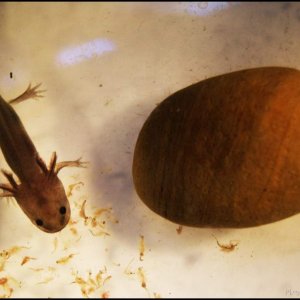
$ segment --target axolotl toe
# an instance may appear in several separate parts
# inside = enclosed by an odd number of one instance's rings
[[[16,98],[7,102],[0,96],[0,146],[7,163],[18,178],[20,183],[16,182],[12,174],[6,171],[2,170],[2,172],[10,183],[0,184],[0,188],[4,191],[0,197],[14,197],[21,208],[35,226],[48,233],[54,233],[62,230],[69,222],[71,212],[69,203],[62,183],[57,175],[60,170],[65,167],[85,167],[85,163],[79,159],[74,161],[67,161],[56,163],[57,157],[54,151],[48,167],[44,162],[39,155],[32,141],[26,131],[19,117],[11,105],[25,100],[31,98],[41,97],[41,91],[37,91],[40,84],[32,88],[29,86],[23,94]]]

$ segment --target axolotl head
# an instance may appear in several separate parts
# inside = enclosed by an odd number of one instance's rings
[[[62,230],[68,223],[70,219],[70,206],[62,183],[56,175],[48,177],[46,176],[35,185],[31,184],[30,185],[22,183],[18,187],[17,191],[14,195],[18,203],[26,215],[28,216],[32,223],[42,230],[49,233],[54,233]]]

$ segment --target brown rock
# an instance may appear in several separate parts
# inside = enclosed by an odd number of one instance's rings
[[[298,213],[300,208],[300,72],[296,69],[276,67],[265,67],[239,71],[211,78],[192,85],[175,93],[162,102],[149,116],[140,132],[135,149],[133,164],[133,178],[136,190],[139,196],[147,206],[160,215],[174,222],[184,225],[202,227],[247,227],[261,225],[280,220]]]

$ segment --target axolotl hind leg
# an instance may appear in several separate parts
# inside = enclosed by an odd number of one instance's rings
[[[11,104],[16,104],[29,99],[32,98],[34,99],[43,97],[44,96],[40,94],[44,92],[47,90],[38,90],[42,83],[40,83],[33,87],[31,87],[31,83],[30,83],[26,90],[20,95],[17,97],[7,102]]]

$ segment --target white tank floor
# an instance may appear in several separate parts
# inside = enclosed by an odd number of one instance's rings
[[[81,156],[90,163],[87,169],[65,169],[59,175],[66,188],[81,181],[70,197],[73,219],[76,223],[55,234],[47,234],[34,227],[14,201],[0,201],[0,250],[10,250],[10,257],[6,260],[5,252],[0,257],[0,296],[27,297],[157,297],[283,297],[300,296],[299,270],[300,258],[300,215],[276,223],[255,228],[236,230],[182,228],[181,234],[178,226],[154,214],[138,198],[133,187],[131,172],[133,152],[138,133],[147,117],[157,104],[173,92],[205,78],[245,68],[265,66],[283,66],[300,68],[300,3],[231,3],[225,2],[129,3],[48,3],[1,3],[0,10],[0,93],[7,100],[23,92],[29,83],[41,83],[46,90],[44,99],[19,104],[16,109],[41,156],[49,162],[52,151],[57,151],[58,160],[73,160]],[[102,225],[94,227],[90,217],[85,223],[79,208],[86,199],[86,216],[94,216],[98,208],[113,208],[96,217]],[[215,237],[222,243],[239,242],[233,252],[223,252],[217,244]],[[0,168],[8,168],[1,153]],[[140,260],[140,251],[145,253]]]

